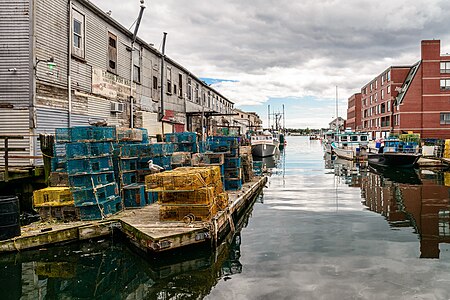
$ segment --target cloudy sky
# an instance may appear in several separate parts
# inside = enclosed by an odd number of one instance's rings
[[[315,128],[324,127],[336,116],[335,95],[338,86],[339,115],[346,118],[347,99],[364,85],[391,65],[411,65],[420,59],[420,41],[424,39],[441,39],[441,53],[450,52],[450,0],[308,0],[297,1],[287,0],[193,0],[187,1],[177,0],[145,1],[146,7],[138,36],[160,49],[163,32],[167,32],[166,54],[201,78],[217,79],[213,85],[217,90],[234,102],[236,106],[245,110],[258,112],[267,126],[267,105],[275,112],[281,112],[284,103],[286,112],[286,127],[303,128]],[[112,10],[112,17],[129,29],[139,12],[139,0],[91,0],[104,11]]]

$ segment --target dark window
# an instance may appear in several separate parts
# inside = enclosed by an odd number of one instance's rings
[[[113,73],[117,73],[117,37],[113,34],[109,32],[108,33],[108,37],[109,41],[108,46],[108,56],[109,60],[108,67],[108,71]]]
[[[153,89],[156,89],[154,90],[158,89],[158,80],[156,76],[153,76]]]
[[[179,94],[178,94],[181,98],[183,95],[182,80],[182,74],[179,74],[178,82],[179,90]]]

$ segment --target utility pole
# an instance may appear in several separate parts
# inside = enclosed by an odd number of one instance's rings
[[[131,44],[131,48],[130,52],[131,54],[130,87],[130,128],[134,128],[134,100],[133,93],[134,71],[134,46],[137,36],[138,31],[143,14],[144,8],[145,10],[144,0],[140,0],[141,6],[140,4],[140,9],[137,21],[136,22]]]

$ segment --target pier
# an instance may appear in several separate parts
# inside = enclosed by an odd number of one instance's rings
[[[213,247],[225,236],[230,232],[234,231],[235,224],[239,222],[239,217],[253,204],[252,200],[259,194],[267,181],[267,177],[256,177],[252,181],[244,184],[242,190],[229,192],[230,204],[225,211],[219,211],[211,221],[186,223],[182,222],[159,222],[159,207],[157,203],[141,208],[126,210],[109,218],[99,221],[79,221],[67,223],[35,223],[22,227],[22,234],[16,238],[0,241],[0,253],[20,251],[30,249],[47,247],[51,245],[68,243],[99,238],[110,235],[116,229],[121,231],[133,245],[146,252],[151,253],[164,252],[198,244],[209,243]]]

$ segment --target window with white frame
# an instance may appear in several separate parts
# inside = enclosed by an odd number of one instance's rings
[[[450,123],[450,112],[441,112],[440,115],[440,124],[443,125],[449,125]]]
[[[387,111],[390,112],[391,108],[391,103],[389,100],[387,103]]]
[[[387,87],[387,93],[389,94],[391,91],[391,87],[389,84]]]
[[[387,78],[387,81],[390,81],[391,79],[391,72],[390,69],[387,73],[387,77],[386,75]]]
[[[384,89],[382,89],[381,92],[381,99],[384,99]]]
[[[440,73],[450,73],[450,61],[446,61],[448,62],[441,62],[440,65]]]
[[[85,16],[77,10],[73,9],[72,12],[72,34],[73,32],[72,39],[73,39],[72,46],[72,54],[81,58],[85,58]]]
[[[450,90],[450,79],[441,79],[440,82],[440,89],[443,90]]]

